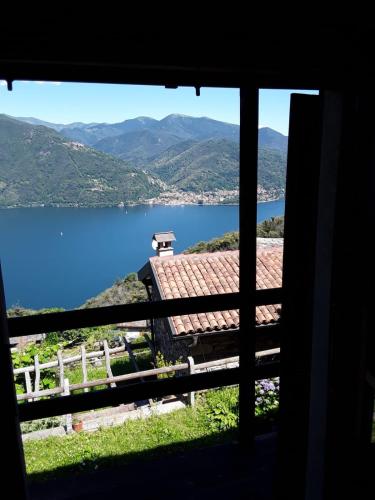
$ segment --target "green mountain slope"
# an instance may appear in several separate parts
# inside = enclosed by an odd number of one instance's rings
[[[104,123],[82,124],[71,124],[59,130],[65,136],[79,141],[87,145],[92,146],[99,141],[106,138],[113,137],[127,133],[142,130],[150,130],[158,121],[152,118],[146,117],[137,117],[137,118],[126,120],[122,122],[112,124]]]
[[[218,140],[213,139],[205,141],[197,142],[191,140],[178,143],[156,157],[145,167],[169,184],[179,189],[198,192],[219,189],[238,189],[239,183],[239,147],[237,143],[223,139]],[[272,193],[277,197],[284,195],[286,168],[286,153],[273,149],[260,148],[258,156],[258,181],[261,189]]]
[[[142,171],[132,168],[123,161],[66,139],[54,130],[41,126],[34,126],[0,114],[0,207],[45,205],[50,206],[109,206],[124,202],[130,202],[159,195],[161,182]]]
[[[258,185],[267,192],[272,193],[277,197],[283,197],[285,191],[286,173],[286,165],[287,157],[286,152],[279,151],[274,149],[258,148]]]
[[[268,127],[264,127],[259,129],[258,143],[260,148],[275,149],[283,152],[287,152],[288,141],[288,137]]]
[[[93,145],[94,148],[99,150],[126,160],[127,159],[135,163],[143,165],[145,160],[159,154],[171,146],[181,141],[180,137],[164,132],[155,132],[148,130],[139,130],[130,132],[113,137],[104,138]]]
[[[213,139],[196,143],[187,142],[187,149],[183,150],[175,155],[171,155],[169,150],[165,153],[154,159],[147,167],[152,172],[176,188],[186,191],[208,191],[218,189],[237,189],[239,182],[238,159],[238,145],[234,142],[223,139],[216,140]],[[173,147],[172,153],[176,150]]]

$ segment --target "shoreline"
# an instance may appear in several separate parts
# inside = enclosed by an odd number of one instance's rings
[[[124,204],[123,206],[116,205],[92,206],[60,205],[48,205],[26,206],[28,205],[20,206],[12,206],[0,207],[0,210],[25,209],[50,208],[57,208],[94,209],[101,209],[116,208],[121,209],[134,207],[141,206],[147,207],[162,206],[179,207],[188,206],[239,206],[239,203],[152,203],[141,202],[137,203]],[[262,200],[258,200],[256,204],[275,202],[280,201],[284,201],[286,198],[276,198],[278,199]]]

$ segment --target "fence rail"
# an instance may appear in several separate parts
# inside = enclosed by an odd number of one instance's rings
[[[142,379],[149,377],[154,377],[158,375],[182,371],[188,371],[191,375],[191,363],[187,362],[164,367],[146,370],[115,376],[110,376],[102,379],[98,379],[81,383],[69,384],[69,391],[95,387],[101,385],[110,385],[129,380]],[[63,384],[58,387],[51,389],[32,391],[22,394],[17,394],[17,401],[27,400],[59,394],[64,392],[64,378]],[[196,373],[206,369],[237,363],[239,362],[239,355],[233,357],[220,359],[193,365],[194,366],[193,373]],[[256,358],[265,358],[279,353],[280,349],[276,348],[256,353]]]
[[[76,355],[64,358],[62,358],[63,365],[71,364],[82,360],[82,351],[81,354]],[[30,366],[19,368],[14,369],[14,374],[17,375],[22,374],[28,372],[30,373],[35,371],[35,365],[30,365]],[[59,366],[59,361],[58,360],[39,364],[39,369],[45,369],[54,368]],[[93,351],[85,355],[86,359],[92,359],[99,358],[105,356],[105,351]],[[115,354],[126,351],[125,345],[109,349],[110,354]]]
[[[233,368],[189,375],[185,375],[178,377],[146,381],[108,389],[46,400],[39,400],[32,403],[25,404],[18,406],[19,417],[21,422],[25,421],[86,411],[93,409],[132,403],[138,400],[145,400],[160,397],[218,387],[239,384],[240,380],[240,373],[239,368]],[[273,362],[255,367],[255,379],[261,379],[279,376],[279,362]]]
[[[8,319],[8,326],[10,337],[21,336],[112,324],[128,321],[167,317],[178,315],[225,310],[238,309],[240,305],[240,293],[231,293],[180,299],[167,300],[72,311]],[[80,394],[68,395],[63,398],[42,399],[29,404],[20,405],[18,409],[20,421],[24,421],[79,412],[102,407],[131,403],[137,400],[147,399],[236,384],[240,382],[240,368],[234,368],[230,370],[217,370],[213,372],[199,373],[178,377],[140,382],[124,386]],[[259,350],[278,346],[281,329],[280,325],[258,327],[257,344]],[[248,300],[256,305],[278,304],[282,303],[283,288],[258,290]],[[255,368],[255,375],[257,379],[279,376],[279,362],[273,362]]]
[[[35,315],[8,319],[9,337],[18,337],[81,328],[109,325],[129,321],[147,320],[151,318],[158,318],[189,314],[238,309],[240,305],[240,293],[235,293],[174,299],[122,305],[76,310],[54,313]],[[282,288],[257,290],[255,294],[255,305],[278,304],[282,302]]]
[[[77,362],[81,362],[83,380],[83,384],[88,384],[83,387],[86,393],[88,388],[92,386],[87,380],[87,368],[86,363],[87,359],[97,359],[103,357],[105,358],[105,364],[108,378],[113,378],[110,362],[110,355],[115,355],[123,352],[127,352],[130,358],[134,358],[133,350],[141,349],[149,347],[147,342],[141,342],[136,344],[127,342],[125,336],[123,336],[124,344],[114,348],[109,348],[107,340],[103,342],[104,350],[98,351],[94,351],[87,353],[84,345],[81,346],[80,354],[73,356],[63,358],[61,349],[57,353],[57,360],[44,363],[39,363],[38,354],[34,359],[34,364],[26,367],[18,368],[13,370],[14,375],[18,375],[25,374],[26,394],[17,394],[17,400],[31,400],[38,397],[58,394],[64,391],[64,365],[72,364]],[[39,390],[40,382],[40,373],[42,369],[56,368],[56,366],[59,370],[59,388]],[[34,392],[32,386],[30,375],[31,372],[35,372]],[[111,380],[111,387],[116,382]],[[136,370],[139,370],[136,365]]]

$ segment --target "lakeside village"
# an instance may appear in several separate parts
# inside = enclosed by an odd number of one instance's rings
[[[199,205],[238,204],[239,200],[239,190],[226,190],[204,191],[199,193],[190,191],[172,190],[161,192],[158,197],[147,199],[141,202],[120,203],[118,206],[122,208],[126,205],[136,205],[140,203],[154,205]],[[263,202],[274,201],[284,197],[284,193],[279,190],[266,190],[260,186],[258,186],[258,201]]]

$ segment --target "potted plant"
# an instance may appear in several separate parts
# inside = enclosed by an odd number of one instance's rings
[[[72,418],[72,427],[75,432],[79,432],[83,430],[83,420],[82,420],[80,415],[73,415]]]

